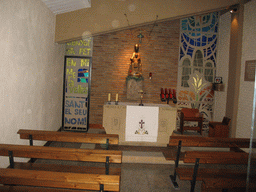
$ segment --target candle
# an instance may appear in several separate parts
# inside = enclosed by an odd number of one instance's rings
[[[161,88],[161,94],[164,94],[163,88]]]
[[[177,90],[173,89],[173,97],[176,98],[176,91]]]
[[[111,95],[112,94],[108,93],[108,102],[112,101],[111,100]]]
[[[169,96],[171,100],[172,98],[172,91],[173,90],[169,89]]]
[[[116,101],[118,101],[118,92],[116,95]]]

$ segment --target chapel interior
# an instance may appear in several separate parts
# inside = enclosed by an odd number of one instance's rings
[[[46,0],[11,0],[0,2],[0,12],[2,27],[0,31],[1,39],[1,74],[2,84],[1,89],[2,122],[0,138],[0,144],[21,145],[33,145],[67,149],[106,150],[122,152],[122,165],[109,165],[121,169],[119,191],[177,191],[171,175],[176,170],[178,157],[184,159],[186,152],[199,146],[183,148],[170,144],[171,137],[178,138],[186,137],[215,139],[220,142],[229,139],[246,139],[246,147],[240,147],[238,143],[228,145],[231,151],[248,155],[247,164],[232,166],[234,170],[244,170],[248,176],[247,190],[249,191],[249,175],[255,175],[255,166],[252,160],[255,156],[254,140],[255,136],[255,88],[256,40],[255,36],[256,0],[232,0],[228,1],[192,0],[177,1],[153,0],[79,0],[63,1],[58,5]],[[85,144],[77,142],[36,139],[30,135],[26,140],[19,135],[20,130],[27,130],[61,132],[69,134],[84,134],[117,135],[119,144],[102,144]],[[178,179],[179,191],[206,191],[210,180],[198,180],[195,185],[186,179]],[[91,163],[77,162],[72,163],[59,160],[40,160],[28,157],[20,162],[49,164],[54,163],[66,166],[87,166]],[[12,167],[12,155],[5,155],[0,151],[0,170]],[[220,169],[230,166],[217,164]],[[0,190],[5,190],[4,185],[0,182]],[[209,151],[218,151],[215,146]],[[68,10],[63,10],[65,3]],[[212,167],[199,164],[205,168]],[[53,10],[58,6],[59,10]]]

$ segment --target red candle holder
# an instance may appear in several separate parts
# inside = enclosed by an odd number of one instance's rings
[[[174,89],[168,88],[170,89],[164,88],[166,89],[161,88],[160,98],[162,102],[166,102],[166,100],[168,105],[169,103],[169,102],[171,99],[174,104],[178,103],[177,102],[176,95],[176,90]]]

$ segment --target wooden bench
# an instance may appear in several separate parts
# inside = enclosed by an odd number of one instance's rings
[[[32,146],[16,145],[0,144],[0,156],[9,156],[10,166],[5,169],[0,169],[0,183],[7,185],[29,186],[38,187],[45,187],[69,189],[74,189],[109,191],[119,191],[120,185],[120,180],[121,168],[110,168],[110,163],[116,163],[120,164],[122,160],[122,151],[80,149],[62,148],[50,147]],[[20,157],[41,159],[60,160],[68,161],[91,162],[105,164],[105,167],[79,166],[51,164],[37,163],[28,163],[14,162],[14,157]]]
[[[247,175],[246,173],[242,173],[240,174],[231,174],[223,176],[219,176],[218,178],[211,177],[213,178],[205,178],[202,180],[201,191],[202,192],[220,192],[224,191],[240,192],[245,192],[247,188],[249,190],[247,191],[253,192],[251,191],[256,191],[256,183],[255,176],[247,186],[247,181],[246,179]]]
[[[78,192],[82,190],[62,189],[54,188],[43,187],[39,187],[23,186],[10,186],[4,185],[6,186],[0,186],[0,191],[5,192]],[[84,191],[84,190],[81,191],[85,192]]]
[[[230,165],[247,165],[248,163],[249,154],[241,152],[223,152],[209,151],[211,152],[203,151],[186,151],[184,158],[184,163],[195,163],[194,168],[180,167],[176,169],[177,174],[180,180],[187,180],[191,181],[191,192],[194,192],[196,181],[203,181],[204,185],[202,185],[202,188],[209,188],[209,186],[216,182],[216,179],[218,179],[218,184],[219,188],[222,184],[222,189],[226,189],[235,187],[235,185],[231,186],[225,185],[225,180],[229,180],[230,182],[234,182],[238,179],[245,183],[247,175],[247,170],[235,170],[231,169],[207,168],[199,168],[199,164],[207,164]],[[240,187],[247,187],[244,185],[240,185]]]
[[[179,170],[179,176],[181,175],[185,175],[187,174],[191,176],[193,172],[193,168],[189,169],[187,169],[183,171],[184,168],[178,169],[179,163],[180,160],[184,160],[181,157],[181,147],[204,147],[207,149],[208,147],[221,148],[228,148],[231,150],[229,151],[243,152],[245,152],[239,148],[248,148],[250,143],[250,139],[244,138],[212,138],[208,137],[192,136],[170,136],[169,143],[168,147],[169,146],[177,146],[177,151],[176,155],[175,164],[174,174],[170,176],[172,182],[174,187],[177,188],[179,187],[177,181],[176,182],[177,176],[177,170]],[[165,159],[170,160],[174,160],[170,158],[168,158]],[[188,174],[188,170],[189,172],[191,174]]]
[[[53,188],[43,187],[39,187],[23,186],[10,186],[4,185],[6,186],[0,186],[0,191],[5,192],[79,192],[79,190],[75,190],[67,189],[68,190],[62,189]]]
[[[51,131],[33,130],[21,129],[16,133],[20,134],[20,139],[29,139],[31,147],[33,144],[33,140],[50,141],[64,142],[83,143],[104,144],[106,144],[106,149],[108,149],[109,145],[118,145],[119,141],[119,135],[115,134],[107,134],[87,133],[67,132]]]

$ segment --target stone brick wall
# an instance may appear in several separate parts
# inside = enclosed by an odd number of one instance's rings
[[[134,45],[139,42],[140,46],[140,51],[142,65],[142,69],[144,80],[144,87],[143,91],[147,93],[144,96],[144,103],[161,103],[160,98],[160,88],[169,88],[176,89],[177,83],[179,44],[179,20],[172,20],[159,23],[153,28],[154,24],[129,29],[97,36],[93,40],[92,74],[91,88],[90,115],[89,119],[90,123],[102,123],[103,105],[107,101],[108,93],[111,93],[111,100],[114,101],[117,92],[119,95],[119,101],[124,102],[140,102],[140,100],[131,101],[126,99],[126,79],[130,62],[130,58],[134,50]],[[141,32],[145,36],[140,44],[137,35]],[[151,71],[153,75],[151,80],[148,78]]]

